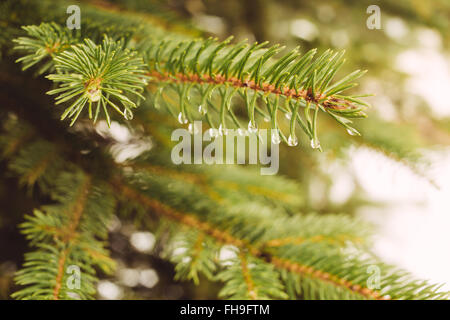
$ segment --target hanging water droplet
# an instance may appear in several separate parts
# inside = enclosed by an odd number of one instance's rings
[[[317,149],[320,148],[320,141],[319,143],[318,139],[311,139],[311,146],[313,149]]]
[[[251,133],[256,133],[257,131],[257,127],[254,125],[253,125],[252,121],[249,121],[248,126],[248,132]]]
[[[124,118],[127,120],[132,120],[134,116],[131,110],[129,109],[125,109],[124,112]]]
[[[97,89],[91,89],[87,91],[87,95],[90,101],[92,102],[96,102],[100,100],[101,96],[101,90]]]
[[[297,146],[298,144],[298,140],[296,136],[289,135],[288,140],[288,145],[291,146]]]
[[[278,130],[279,129],[272,129],[271,140],[273,144],[279,144],[281,141],[280,136]]]
[[[285,114],[285,117],[289,120],[291,120],[292,116],[292,114],[293,113],[289,112]]]
[[[198,108],[198,112],[203,115],[206,115],[207,111],[206,108],[205,108],[200,104]]]
[[[347,132],[348,134],[353,136],[360,135],[360,134],[356,129],[352,128],[347,128]]]
[[[270,118],[266,116],[265,118],[264,116],[264,122],[270,122]]]
[[[220,124],[218,130],[219,135],[226,135],[227,133],[227,129],[222,126],[224,125]]]
[[[187,119],[181,111],[178,116],[178,120],[180,124],[184,124],[188,123],[188,120]]]

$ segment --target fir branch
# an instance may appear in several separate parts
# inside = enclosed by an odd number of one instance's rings
[[[110,118],[107,106],[112,107],[125,118],[129,120],[133,117],[133,109],[137,107],[135,103],[127,97],[128,93],[143,99],[141,93],[146,82],[143,69],[142,60],[132,51],[123,48],[123,43],[114,41],[106,36],[101,46],[95,45],[91,40],[86,39],[84,44],[75,45],[54,58],[57,73],[46,76],[51,80],[60,84],[59,88],[49,91],[48,94],[59,94],[56,98],[58,104],[71,100],[75,100],[65,111],[61,117],[61,121],[67,117],[72,118],[71,126],[75,122],[87,103],[89,118],[96,122],[102,107],[109,125]],[[113,100],[120,102],[124,108],[122,111]]]
[[[242,274],[244,278],[247,289],[248,295],[252,300],[256,300],[258,297],[258,293],[255,288],[253,281],[251,274],[250,276],[249,268],[245,254],[241,253],[240,253],[239,257],[241,261]]]
[[[53,144],[43,140],[38,140],[30,142],[22,147],[18,154],[13,157],[9,163],[9,169],[19,176],[19,182],[31,189],[36,182],[42,190],[48,190],[54,178],[56,178],[57,172],[61,169],[62,163]]]
[[[85,177],[85,180],[80,187],[78,193],[76,197],[76,201],[72,209],[72,215],[69,223],[66,228],[67,229],[62,232],[66,235],[61,240],[63,245],[68,248],[62,251],[58,262],[58,272],[56,278],[53,294],[53,299],[58,301],[60,294],[61,287],[62,285],[62,281],[64,274],[66,262],[66,258],[69,253],[70,248],[70,244],[75,236],[75,232],[77,229],[86,204],[87,198],[88,193],[91,186],[91,177]]]
[[[15,40],[19,45],[15,47],[29,53],[15,62],[24,62],[24,70],[46,58],[52,57],[39,72],[43,73],[49,70],[56,70],[56,73],[51,74],[46,77],[59,84],[59,88],[46,92],[51,95],[58,94],[56,101],[57,105],[67,101],[73,101],[61,116],[61,121],[67,117],[72,119],[71,125],[73,125],[87,104],[89,118],[96,122],[101,110],[104,114],[109,125],[110,117],[107,107],[111,107],[128,120],[133,118],[133,109],[137,107],[136,103],[127,96],[131,95],[143,99],[142,92],[144,86],[147,82],[144,74],[142,58],[138,56],[136,51],[126,49],[123,41],[115,41],[105,35],[102,45],[96,45],[91,39],[85,39],[85,44],[72,44],[76,41],[61,27],[56,24],[48,24],[44,23],[39,26],[29,26],[24,28],[28,33],[29,37],[22,37]],[[118,104],[124,106],[122,111]]]
[[[199,190],[213,200],[219,203],[227,202],[227,197],[223,197],[224,193],[244,197],[248,200],[253,200],[258,199],[278,206],[285,205],[286,207],[297,208],[303,200],[298,196],[299,188],[297,184],[279,177],[273,177],[270,181],[264,182],[260,181],[259,174],[251,170],[235,167],[230,170],[226,168],[220,169],[213,167],[205,166],[201,166],[197,169],[195,168],[183,167],[167,164],[166,160],[168,156],[160,153],[156,154],[151,151],[142,155],[137,159],[126,162],[120,166],[132,168],[136,172],[141,172],[153,176],[157,178],[161,176],[167,177],[174,181],[191,184],[199,188]],[[235,197],[230,201],[236,201]]]
[[[349,293],[353,293],[352,297],[357,297],[369,299],[402,299],[411,293],[409,287],[415,287],[418,292],[417,296],[425,299],[436,298],[445,298],[447,293],[437,293],[434,286],[430,287],[425,283],[421,283],[405,278],[405,274],[376,261],[364,261],[357,257],[353,260],[332,248],[321,254],[319,260],[317,254],[326,248],[318,242],[308,246],[292,246],[281,251],[274,251],[262,246],[258,246],[247,240],[238,238],[216,226],[200,220],[191,214],[182,213],[126,185],[120,179],[116,179],[111,182],[114,189],[128,200],[138,203],[157,215],[202,232],[221,243],[234,246],[256,258],[274,266],[278,269],[288,271],[314,281],[319,286],[325,283],[330,283],[335,289],[331,292],[341,298]],[[376,263],[387,275],[387,280],[385,293],[372,290],[366,287],[367,276],[365,266]],[[307,261],[311,265],[306,265],[286,258],[285,256],[294,257]],[[357,273],[352,275],[348,268]],[[319,290],[318,287],[311,290]]]
[[[116,193],[110,194],[109,187],[93,180],[73,167],[78,160],[66,159],[79,152],[78,148],[63,160],[55,150],[58,146],[38,140],[28,145],[29,134],[20,135],[15,133],[0,141],[9,169],[30,186],[35,183],[57,203],[35,211],[21,227],[36,251],[28,254],[23,268],[17,275],[18,283],[29,286],[14,294],[19,298],[91,298],[94,292],[95,266],[111,272],[111,262],[101,240],[106,238],[105,223],[116,198],[125,197],[124,211],[133,206],[142,212],[151,212],[180,226],[174,241],[181,241],[186,252],[171,258],[176,264],[177,278],[199,281],[199,273],[226,282],[220,296],[231,298],[286,298],[285,290],[290,298],[319,299],[433,299],[447,297],[436,286],[412,279],[409,275],[366,256],[366,249],[360,245],[366,234],[365,226],[355,219],[338,215],[292,214],[299,209],[298,189],[287,184],[285,179],[258,180],[238,170],[176,170],[151,158],[128,162],[122,176],[109,183]],[[319,114],[325,113],[345,127],[350,135],[360,135],[351,125],[353,118],[364,117],[367,104],[354,95],[343,95],[344,91],[355,86],[355,80],[364,73],[358,70],[333,83],[333,79],[344,61],[342,52],[326,51],[314,60],[315,49],[300,56],[297,49],[278,57],[281,47],[246,43],[230,44],[231,39],[222,42],[212,39],[185,40],[147,24],[145,15],[118,16],[118,7],[97,3],[98,13],[93,13],[91,5],[86,7],[87,28],[75,35],[54,24],[24,27],[29,36],[16,39],[17,47],[26,55],[19,59],[25,69],[41,64],[39,73],[54,72],[48,77],[61,86],[49,92],[57,95],[58,104],[72,100],[62,117],[72,118],[72,125],[88,104],[89,117],[96,121],[101,110],[110,124],[109,106],[126,118],[132,118],[131,110],[137,106],[148,77],[151,81],[150,90],[156,89],[153,99],[154,106],[163,105],[184,124],[205,116],[212,129],[217,125],[225,135],[228,127],[242,128],[232,99],[239,96],[246,107],[251,133],[259,127],[258,116],[268,118],[277,142],[281,139],[292,146],[299,144],[295,131],[299,127],[311,141],[312,148],[320,148],[318,124]],[[65,267],[73,261],[82,267],[86,279],[77,297],[64,287]],[[229,267],[219,268],[216,255],[221,244],[235,247],[237,254]],[[366,265],[379,265],[383,276],[380,290],[367,288]],[[121,172],[124,168],[99,158],[90,170],[108,165]],[[280,131],[279,115],[289,117],[289,134]],[[383,130],[389,138],[368,137],[375,145],[384,143],[396,134]],[[400,150],[401,142],[388,144],[386,149]],[[42,0],[34,8],[46,8],[52,1]],[[101,45],[96,45],[105,31],[108,35]],[[144,21],[131,21],[142,16]],[[105,24],[112,24],[106,31]]]
[[[267,247],[277,247],[286,245],[290,244],[294,244],[298,245],[307,242],[311,242],[315,243],[320,242],[343,245],[348,241],[355,243],[361,243],[362,239],[358,237],[351,236],[344,234],[332,237],[321,235],[315,235],[311,237],[285,237],[276,239],[272,239],[266,242],[265,245]]]
[[[227,261],[232,264],[223,269],[217,276],[218,280],[225,282],[225,285],[218,295],[232,299],[249,299],[253,300],[268,299],[286,299],[287,295],[283,291],[284,288],[278,273],[272,265],[248,255],[244,252],[239,252],[237,258]]]
[[[217,250],[217,245],[216,247],[210,238],[205,237],[204,233],[193,230],[187,230],[176,235],[169,246],[170,250],[168,254],[171,261],[176,264],[175,270],[176,272],[175,280],[192,280],[197,286],[200,282],[199,275],[200,273],[204,274],[208,279],[213,279],[217,268],[215,261],[215,257]]]
[[[188,36],[200,35],[200,31],[195,28],[189,21],[185,21],[179,17],[166,10],[161,3],[146,3],[142,5],[138,2],[121,1],[121,4],[101,1],[96,1],[90,5],[96,8],[101,9],[113,16],[125,16],[131,18],[129,19],[137,20],[148,25],[162,29],[167,33],[170,32],[176,32],[176,34],[182,34]]]
[[[228,233],[216,227],[212,226],[208,222],[203,222],[191,215],[181,213],[176,211],[154,199],[152,199],[127,186],[117,179],[112,182],[113,187],[127,198],[137,202],[149,209],[154,213],[163,217],[170,219],[199,231],[203,232],[209,236],[222,243],[232,245],[247,252],[252,255],[276,266],[276,267],[288,270],[292,272],[298,272],[309,277],[322,279],[323,275],[320,270],[316,270],[311,267],[300,266],[272,256],[270,252],[263,251],[259,248],[252,245],[246,241],[234,237]],[[357,289],[346,282],[341,282],[339,278],[335,277],[329,280],[337,286],[344,286],[350,290]],[[366,295],[366,291],[360,293]],[[325,275],[326,278],[330,277]]]
[[[155,98],[156,102],[167,86],[173,89],[179,94],[178,119],[183,124],[193,120],[192,110],[188,109],[194,87],[197,91],[200,116],[204,116],[208,109],[215,104],[214,92],[218,91],[220,102],[220,129],[225,133],[228,126],[241,126],[232,109],[231,100],[237,94],[246,102],[249,121],[249,132],[256,129],[255,111],[270,119],[275,141],[282,139],[291,146],[297,145],[296,128],[300,127],[312,142],[311,147],[321,149],[317,134],[317,117],[319,109],[328,114],[347,129],[350,134],[359,135],[358,131],[350,126],[352,119],[366,116],[363,110],[367,105],[356,96],[342,96],[341,92],[355,86],[355,80],[366,73],[358,70],[331,85],[332,79],[344,61],[342,52],[327,51],[314,60],[315,49],[301,56],[296,49],[277,59],[273,58],[280,50],[279,46],[266,47],[267,43],[249,45],[245,43],[230,45],[230,39],[220,42],[213,39],[201,40],[152,42],[147,39],[141,46],[148,66],[148,76],[159,86]],[[141,61],[136,52],[123,49],[123,43],[106,38],[101,47],[86,39],[86,44],[73,45],[53,58],[57,73],[47,76],[51,80],[61,83],[59,89],[51,90],[48,94],[58,94],[57,104],[72,100],[72,104],[66,109],[61,118],[72,118],[71,125],[75,122],[85,105],[89,104],[89,118],[96,120],[102,108],[109,124],[110,118],[106,106],[111,106],[128,120],[132,117],[132,110],[137,104],[122,93],[131,94],[143,99],[140,93],[146,81]],[[44,38],[41,31],[52,27],[48,25],[30,27],[30,38],[17,39],[22,49],[33,50],[32,42],[40,42],[41,47],[48,47],[48,37],[55,43],[61,43],[57,31]],[[291,119],[288,137],[281,131],[277,123],[278,110]],[[260,109],[258,100],[263,100],[268,110],[268,114]],[[123,104],[123,112],[115,103],[112,98]],[[300,106],[305,108],[304,120],[299,112]],[[207,116],[208,123],[214,128],[212,120]],[[23,58],[33,60],[32,53]],[[311,106],[314,110],[314,117],[310,117]],[[92,108],[96,104],[95,116]]]
[[[67,28],[64,28],[55,23],[43,23],[38,26],[24,26],[23,28],[27,33],[29,37],[22,37],[12,40],[17,44],[14,49],[25,53],[27,54],[15,61],[23,64],[22,70],[26,70],[35,65],[41,62],[42,66],[38,69],[37,74],[43,74],[50,71],[54,71],[53,58],[58,54],[69,48],[72,44],[76,43],[76,39]]]
[[[0,135],[0,147],[1,149],[0,158],[4,159],[8,159],[15,155],[23,145],[27,143],[35,134],[35,133],[29,126],[22,123],[18,123],[15,121],[10,121],[13,119],[8,119],[4,125],[4,131],[9,133],[6,135]]]
[[[33,216],[26,216],[26,221],[21,225],[22,231],[31,242],[32,246],[36,247],[36,251],[26,254],[24,268],[17,272],[16,279],[17,284],[27,286],[11,296],[20,299],[86,299],[91,298],[95,292],[94,284],[96,280],[94,266],[99,266],[104,272],[112,272],[112,261],[106,257],[106,252],[100,239],[105,238],[105,220],[111,212],[111,204],[112,198],[94,186],[90,177],[79,172],[75,174],[62,174],[56,184],[58,190],[54,190],[54,198],[60,203],[53,205],[47,206],[35,211]],[[74,265],[81,269],[80,287],[69,287],[67,269],[70,265]]]
[[[186,123],[193,120],[195,112],[185,107],[193,103],[191,98],[196,96],[200,115],[204,116],[210,106],[215,105],[214,92],[219,91],[220,114],[228,113],[234,119],[231,103],[233,96],[240,95],[246,104],[249,118],[249,131],[256,129],[255,110],[271,120],[271,129],[279,130],[277,123],[277,111],[281,111],[292,119],[288,139],[280,132],[281,138],[291,145],[297,145],[295,131],[298,125],[312,141],[312,147],[320,148],[317,136],[317,113],[319,109],[328,114],[347,129],[353,135],[360,134],[350,126],[353,118],[366,117],[363,109],[368,105],[355,96],[343,96],[342,92],[357,85],[353,82],[366,72],[357,70],[331,85],[332,79],[344,61],[342,52],[335,53],[328,50],[314,60],[315,49],[300,57],[296,49],[276,60],[272,57],[280,51],[279,46],[266,47],[267,43],[249,45],[244,43],[229,46],[230,38],[220,43],[213,39],[176,42],[161,41],[156,42],[148,49],[146,60],[149,66],[151,80],[159,86],[156,96],[161,96],[166,88],[174,89],[178,93],[180,100],[178,110],[180,123]],[[268,113],[262,112],[257,103],[260,98],[267,105]],[[219,127],[225,130],[229,125],[223,116]],[[305,107],[305,120],[300,116],[299,107]],[[310,118],[309,111],[311,104],[315,110],[314,118]],[[237,125],[231,121],[232,126]],[[213,128],[212,122],[208,121]],[[192,93],[194,87],[196,92]]]
[[[205,235],[205,239],[212,238],[215,242],[234,246],[257,259],[261,263],[271,265],[282,275],[284,270],[299,277],[304,298],[384,298],[403,299],[407,297],[434,298],[443,298],[445,293],[437,293],[435,287],[428,288],[428,284],[403,279],[404,275],[380,265],[387,279],[381,284],[385,291],[368,291],[366,285],[365,265],[379,263],[374,261],[367,262],[358,258],[353,259],[350,254],[339,252],[334,249],[342,247],[340,236],[347,233],[344,227],[350,226],[348,219],[338,222],[337,217],[329,216],[325,218],[296,216],[288,218],[284,215],[278,217],[275,209],[266,217],[263,211],[242,213],[246,208],[236,212],[229,208],[224,211],[213,210],[211,214],[198,218],[199,212],[188,214],[152,198],[146,193],[130,187],[119,180],[112,183],[117,195],[123,195],[129,202],[140,205],[163,218],[167,218]],[[34,243],[39,243],[46,237],[64,239],[64,233],[52,227],[55,223],[50,220],[53,215],[36,214],[36,218],[47,219],[38,225],[47,227],[34,228],[39,232],[33,232]],[[291,237],[308,237],[313,239],[318,234],[334,237],[339,241],[321,242],[314,241],[286,244],[282,246],[268,247],[267,242],[276,239],[280,239],[280,235]],[[211,250],[198,251],[199,247],[194,245],[197,259],[192,259],[192,255],[188,253],[194,263],[195,273],[205,272],[205,265],[211,265],[216,247]],[[44,257],[46,265],[50,261],[62,261],[61,251],[51,251],[45,246],[35,255],[28,256],[27,261]],[[97,231],[102,229],[90,220],[89,228]],[[65,185],[68,190],[74,190],[72,184],[58,182],[57,185]],[[191,271],[188,263],[184,269],[187,275]],[[83,252],[89,252],[84,245],[79,244]],[[56,198],[64,202],[72,197]],[[311,232],[298,235],[301,229]],[[31,290],[22,293],[29,298]],[[52,275],[57,279],[57,267]],[[46,292],[36,290],[37,296]],[[143,180],[143,173],[135,173]],[[103,199],[107,204],[111,200]],[[90,240],[88,248],[93,246]],[[66,191],[60,194],[71,194]],[[311,293],[306,296],[305,290]],[[171,201],[163,199],[167,204]],[[105,206],[103,201],[99,206]],[[189,204],[184,205],[189,210]],[[285,283],[286,287],[293,285]],[[96,215],[88,214],[91,218]],[[157,197],[158,193],[151,195]],[[31,284],[24,281],[23,284]]]

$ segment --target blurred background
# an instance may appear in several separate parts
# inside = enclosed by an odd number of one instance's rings
[[[376,95],[366,99],[372,104],[368,119],[356,121],[356,127],[362,134],[362,138],[348,136],[343,129],[325,119],[320,119],[322,153],[311,151],[305,139],[298,148],[280,147],[280,174],[296,179],[304,188],[304,211],[341,212],[361,216],[375,224],[376,230],[373,245],[375,253],[387,262],[408,270],[418,277],[446,284],[443,289],[450,290],[450,167],[450,101],[448,94],[450,87],[450,0],[423,1],[419,0],[340,0],[336,1],[266,0],[212,0],[130,1],[116,0],[112,2],[132,8],[151,12],[152,3],[167,7],[181,18],[192,21],[192,27],[207,35],[214,35],[222,39],[232,34],[236,42],[245,39],[282,44],[289,48],[300,46],[302,53],[316,46],[322,52],[327,49],[345,49],[347,61],[342,72],[364,69],[370,70],[360,81],[358,92]],[[159,257],[154,234],[121,222],[117,219],[110,227],[112,256],[119,262],[116,276],[101,281],[98,286],[99,299],[214,299],[220,285],[203,280],[199,286],[173,281],[173,266]],[[22,262],[23,253],[28,249],[25,240],[16,228],[24,213],[30,213],[35,203],[21,201],[26,190],[17,186],[17,182],[4,174],[5,168],[0,165],[0,211],[13,213],[0,220],[0,299],[7,299],[15,289],[11,278]],[[380,28],[369,29],[368,21],[375,12],[366,12],[371,4],[379,7]],[[127,143],[119,126],[111,132]],[[224,247],[220,258],[227,258],[233,252]]]

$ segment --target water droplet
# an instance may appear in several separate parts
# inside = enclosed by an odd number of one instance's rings
[[[312,139],[311,142],[311,146],[313,149],[317,149],[320,148],[320,142],[316,139]]]
[[[203,115],[206,115],[207,111],[202,105],[199,105],[198,110],[199,113]]]
[[[91,102],[96,102],[100,100],[101,96],[101,90],[97,89],[91,89],[87,91],[87,95]]]
[[[298,144],[298,140],[296,136],[289,135],[288,140],[288,145],[291,146],[297,146]]]
[[[270,118],[268,117],[264,117],[264,122],[270,122]]]
[[[280,136],[278,130],[279,129],[272,129],[271,140],[273,144],[279,144],[281,141]]]
[[[187,119],[181,111],[178,116],[178,120],[180,124],[184,124],[188,123],[188,120]]]
[[[219,126],[218,133],[219,131],[219,135],[227,135],[228,133],[228,129],[226,128],[221,124]]]
[[[360,134],[356,129],[352,128],[347,128],[347,132],[348,134],[353,136],[360,135]]]
[[[286,119],[291,120],[292,116],[292,114],[293,113],[289,112],[285,114]]]
[[[132,120],[134,116],[131,110],[127,109],[125,109],[124,112],[124,118],[127,120]]]
[[[248,128],[248,132],[251,133],[256,133],[257,131],[257,127],[251,123],[253,122],[251,121],[249,121]]]

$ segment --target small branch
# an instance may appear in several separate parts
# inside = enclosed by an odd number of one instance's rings
[[[245,255],[246,254],[241,251],[239,256],[240,256],[242,271],[242,275],[243,273],[244,280],[247,286],[248,296],[249,294],[250,299],[255,300],[258,298],[257,295],[257,291],[255,287],[251,276],[248,267],[247,260]]]
[[[196,241],[194,245],[194,253],[192,259],[191,266],[194,267],[197,263],[200,256],[201,252],[203,249],[204,234],[202,233],[201,232],[198,236]]]
[[[182,213],[173,209],[162,203],[139,192],[135,189],[123,183],[120,178],[115,178],[110,183],[115,190],[129,199],[137,202],[151,210],[158,215],[175,221],[200,231],[210,236],[219,242],[226,244],[233,245],[264,261],[273,265],[278,268],[283,269],[308,277],[321,280],[332,284],[339,287],[344,287],[367,298],[381,300],[388,299],[382,296],[376,291],[353,284],[351,282],[334,275],[294,262],[276,257],[272,253],[251,244],[248,241],[236,238],[228,233],[217,228],[206,222],[202,222],[197,218],[190,214]]]
[[[342,244],[349,240],[355,243],[359,243],[362,242],[362,238],[350,236],[345,234],[341,234],[334,237],[332,237],[321,235],[317,235],[310,237],[290,237],[274,239],[270,240],[265,243],[265,246],[270,247],[278,247],[289,244],[301,244],[307,242],[311,242],[316,243],[321,242],[325,242],[333,244],[337,243]]]
[[[204,74],[200,76],[196,74],[188,74],[178,73],[174,75],[167,72],[162,74],[155,70],[154,70],[147,75],[160,82],[185,83],[206,84],[210,84],[214,85],[225,84],[238,88],[247,88],[267,94],[275,94],[285,96],[286,98],[301,99],[314,104],[321,104],[323,107],[338,110],[345,109],[354,107],[349,102],[332,96],[328,97],[321,93],[318,93],[314,96],[310,90],[299,89],[301,90],[291,89],[286,86],[280,89],[271,84],[265,83],[261,86],[253,81],[242,81],[235,77],[226,78],[225,76],[219,74],[212,77],[208,74]],[[336,103],[342,104],[337,106]]]
[[[62,284],[63,277],[64,273],[64,267],[66,259],[66,257],[68,253],[68,249],[62,251],[60,257],[58,261],[58,266],[57,270],[58,270],[56,279],[56,283],[53,292],[53,299],[55,300],[59,300],[59,294]]]
[[[75,200],[76,201],[73,207],[73,214],[70,222],[63,232],[64,236],[61,240],[65,246],[70,244],[72,240],[75,236],[77,227],[78,227],[84,210],[88,195],[88,191],[91,185],[91,181],[90,177],[86,176],[84,181],[79,190],[78,195]],[[58,272],[56,278],[56,283],[54,288],[53,295],[54,300],[58,300],[63,278],[64,272],[64,267],[66,262],[67,256],[70,251],[70,245],[62,252],[60,258],[58,262]]]
[[[40,176],[44,173],[51,161],[55,156],[55,154],[51,153],[50,153],[46,155],[32,168],[30,170],[26,175],[24,175],[22,179],[27,182],[28,185],[31,186],[35,183]]]

